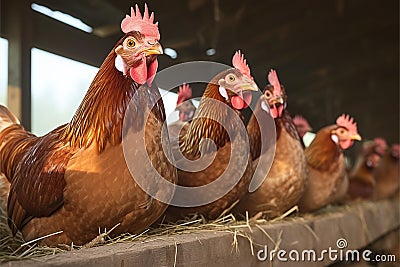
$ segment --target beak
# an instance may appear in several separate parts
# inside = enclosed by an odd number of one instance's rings
[[[256,83],[253,81],[249,79],[249,81],[246,81],[238,85],[238,87],[240,87],[242,91],[258,91],[259,89]]]
[[[271,101],[272,104],[276,104],[278,103],[283,105],[284,104],[284,100],[282,96],[278,96],[273,99]]]
[[[275,97],[268,101],[271,105],[280,104],[282,105],[286,102],[282,99],[284,98],[280,95],[279,96],[275,96]]]
[[[157,42],[156,44],[149,47],[143,50],[143,52],[144,52],[146,56],[153,55],[158,55],[163,54],[163,50],[161,46],[162,45]]]
[[[361,136],[359,134],[355,134],[350,136],[351,140],[355,140],[360,141],[362,140]]]

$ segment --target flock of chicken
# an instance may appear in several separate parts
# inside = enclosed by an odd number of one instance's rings
[[[275,71],[271,71],[268,84],[258,102],[247,126],[253,163],[253,168],[259,164],[260,157],[264,153],[269,153],[268,149],[261,152],[260,145],[269,140],[261,140],[260,128],[259,124],[266,120],[266,116],[272,116],[275,122],[276,130],[276,148],[273,162],[270,170],[260,175],[266,175],[265,180],[256,191],[245,195],[233,209],[235,213],[243,215],[247,212],[251,216],[263,216],[269,218],[273,218],[281,215],[295,205],[299,205],[301,212],[310,212],[321,208],[329,204],[340,203],[361,199],[376,200],[392,197],[399,193],[399,166],[400,144],[393,144],[389,150],[384,138],[376,138],[370,141],[365,141],[354,165],[350,167],[342,151],[352,146],[354,140],[361,140],[355,121],[347,115],[342,115],[336,120],[336,124],[325,127],[314,134],[309,123],[304,117],[297,115],[291,118],[286,108],[287,98],[286,92],[277,79]],[[179,137],[177,129],[185,129],[192,120],[196,120],[194,104],[190,100],[192,94],[189,86],[185,84],[179,88],[176,110],[179,110],[179,120],[169,125],[170,140]]]
[[[305,119],[298,117],[292,119],[286,108],[287,95],[274,70],[270,71],[267,85],[257,103],[246,128],[241,113],[251,102],[252,92],[258,89],[242,53],[236,52],[232,60],[233,67],[218,74],[208,83],[197,109],[190,100],[192,91],[188,85],[181,86],[178,96],[179,121],[166,128],[164,107],[158,89],[153,81],[158,66],[157,55],[162,54],[158,24],[145,6],[143,16],[137,6],[120,24],[125,36],[120,39],[105,59],[82,102],[71,121],[40,137],[27,132],[19,123],[17,118],[5,107],[0,107],[0,188],[0,201],[7,211],[9,225],[13,233],[20,231],[26,241],[48,236],[40,242],[49,245],[87,243],[98,235],[98,229],[110,229],[118,224],[112,234],[117,235],[125,232],[138,233],[163,218],[172,222],[192,213],[198,213],[210,220],[229,210],[236,214],[252,216],[277,217],[296,205],[304,212],[314,211],[327,205],[357,199],[378,199],[394,196],[399,190],[399,145],[393,145],[390,150],[382,139],[365,142],[361,153],[353,169],[349,172],[342,151],[352,146],[354,140],[361,140],[355,121],[348,115],[340,115],[334,124],[321,128],[307,147],[301,138],[311,129]],[[154,182],[154,171],[171,183],[187,187],[201,187],[217,181],[229,168],[229,181],[222,196],[198,206],[172,206],[146,193],[136,182],[135,175]],[[190,161],[209,160],[210,164],[199,170],[191,171],[183,165],[175,165],[167,159],[172,155],[177,163],[185,159]],[[144,186],[156,195],[171,199],[175,197],[174,192],[165,188],[162,183],[149,183]],[[266,170],[255,171],[267,164],[272,145],[275,145],[275,155]],[[199,199],[213,199],[217,192],[209,189]],[[254,192],[247,192],[253,179],[262,181]],[[124,154],[133,153],[137,160],[127,162]],[[123,143],[127,138],[132,142],[127,153]],[[274,141],[264,133],[277,131]],[[127,120],[125,115],[128,108],[132,114]],[[272,130],[266,120],[274,120]],[[140,131],[144,132],[144,141],[139,136]],[[143,142],[146,150],[138,149]],[[132,166],[141,172],[132,172]]]

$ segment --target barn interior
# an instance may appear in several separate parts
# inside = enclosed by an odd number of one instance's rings
[[[37,51],[82,63],[98,69],[107,55],[123,35],[120,25],[125,15],[130,13],[130,7],[137,3],[141,10],[146,2],[159,24],[162,45],[165,53],[158,57],[159,71],[181,63],[200,61],[210,61],[230,65],[233,54],[238,50],[243,51],[254,78],[260,89],[266,87],[268,71],[272,68],[276,70],[288,96],[288,110],[292,115],[299,114],[308,119],[314,132],[322,127],[333,123],[340,114],[347,113],[354,117],[363,140],[370,140],[376,137],[384,137],[389,144],[399,143],[400,114],[399,103],[399,0],[389,0],[381,2],[374,0],[302,0],[298,1],[280,0],[254,1],[224,0],[173,0],[167,1],[83,0],[56,1],[52,0],[0,0],[0,35],[2,39],[0,72],[3,76],[0,86],[0,103],[7,106],[20,119],[23,126],[39,135],[69,120],[73,115],[73,107],[77,107],[87,89],[87,83],[76,82],[79,95],[69,97],[68,89],[58,90],[63,82],[50,84],[39,94],[39,89],[34,89],[34,82],[48,77],[36,76],[40,68],[45,74],[49,66],[41,65],[40,57],[32,58]],[[52,17],[57,12],[79,20],[79,26],[73,26]],[[193,97],[201,97],[205,88],[204,84],[192,84]],[[353,161],[361,146],[360,141],[346,152]],[[71,73],[62,65],[49,67],[59,75]],[[246,121],[251,117],[251,109],[244,111]],[[170,101],[169,108],[173,111],[175,103]],[[178,92],[177,87],[164,89]],[[74,80],[73,76],[67,76],[67,80]],[[94,76],[88,76],[89,83]]]

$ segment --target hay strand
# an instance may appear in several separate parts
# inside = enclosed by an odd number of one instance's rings
[[[56,232],[43,236],[27,242],[22,244],[21,243],[21,247],[29,245],[33,243],[37,243],[39,241],[49,237],[63,233],[63,231],[60,231]]]
[[[172,224],[163,222],[156,226],[149,228],[138,234],[134,234],[124,233],[112,239],[109,235],[119,224],[116,225],[109,230],[105,230],[90,242],[82,246],[77,246],[73,244],[55,248],[37,245],[37,241],[50,236],[62,233],[58,232],[25,243],[20,234],[13,237],[7,223],[7,217],[5,212],[0,209],[0,263],[13,260],[17,260],[32,259],[37,260],[44,256],[54,255],[63,252],[96,246],[101,246],[112,245],[118,243],[127,243],[131,242],[133,246],[142,243],[153,242],[157,240],[163,240],[171,236],[189,233],[198,233],[202,231],[223,232],[232,234],[232,252],[239,253],[239,239],[244,239],[249,242],[251,254],[254,254],[255,246],[264,246],[264,244],[257,244],[252,237],[255,228],[258,228],[273,244],[276,250],[279,248],[282,241],[282,232],[280,232],[276,241],[268,233],[262,225],[267,225],[283,221],[302,220],[312,218],[326,213],[350,210],[353,207],[347,206],[340,206],[335,208],[331,206],[321,210],[313,214],[306,214],[302,217],[298,216],[298,206],[293,207],[279,217],[269,221],[262,217],[262,213],[250,218],[248,213],[243,219],[239,220],[229,211],[233,208],[234,204],[225,211],[215,220],[207,221],[202,215],[194,215]],[[369,230],[362,213],[359,216],[364,228]],[[318,241],[319,239],[306,222],[304,225]],[[177,244],[176,244],[174,260],[175,264],[177,259]],[[201,243],[201,240],[197,239]]]

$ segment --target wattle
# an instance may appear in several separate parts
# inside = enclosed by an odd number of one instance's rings
[[[274,105],[270,107],[270,112],[272,117],[275,119],[282,116],[283,108],[282,104],[277,107],[278,106]]]
[[[148,75],[147,74],[147,66],[145,58],[143,61],[143,58],[141,62],[138,66],[130,68],[130,75],[133,80],[139,84],[144,84],[147,80]]]
[[[249,92],[244,92],[246,93],[242,93],[242,95],[236,95],[231,98],[231,102],[233,107],[236,109],[240,110],[241,109],[247,108],[251,102],[252,98],[252,94]]]
[[[158,63],[157,59],[154,60],[147,66],[146,56],[143,56],[141,62],[138,66],[135,67],[130,69],[130,75],[133,80],[139,84],[145,84],[147,81],[149,86],[151,86],[158,68]]]

